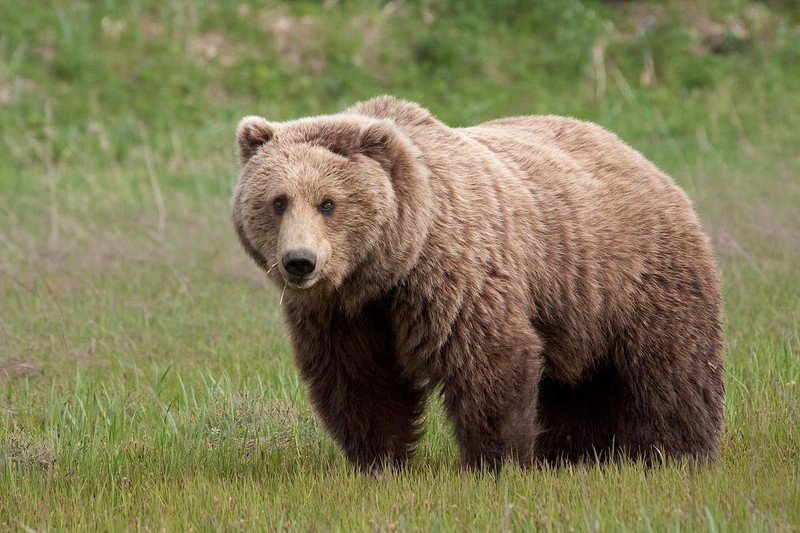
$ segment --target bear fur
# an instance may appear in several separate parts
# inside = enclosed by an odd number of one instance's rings
[[[465,468],[496,468],[508,458],[527,464],[601,460],[622,456],[651,463],[665,457],[711,459],[717,452],[723,405],[723,336],[719,282],[708,240],[684,192],[666,175],[613,134],[594,124],[557,116],[531,116],[499,119],[468,128],[450,128],[416,104],[386,96],[360,103],[339,114],[273,123],[259,117],[243,118],[237,130],[241,167],[232,202],[233,225],[245,250],[285,292],[283,306],[297,364],[319,417],[352,462],[363,468],[404,464],[420,434],[420,419],[428,394],[439,384]]]

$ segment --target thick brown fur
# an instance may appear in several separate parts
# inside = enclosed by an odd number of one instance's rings
[[[335,114],[275,124],[254,116],[241,120],[238,135],[242,166],[233,197],[233,223],[246,251],[286,292],[283,304],[298,366],[325,427],[353,462],[363,468],[404,462],[412,453],[426,396],[439,383],[465,467],[495,467],[509,457],[524,464],[628,457],[649,462],[666,457],[714,458],[718,446],[723,404],[723,352],[719,284],[709,244],[683,191],[644,157],[598,125],[558,116],[532,116],[502,119],[467,128],[449,128],[416,104],[382,96]],[[309,278],[294,278],[285,268],[286,253],[301,249],[314,252],[317,263]],[[330,199],[333,212],[322,212]]]

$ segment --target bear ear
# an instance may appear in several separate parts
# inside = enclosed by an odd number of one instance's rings
[[[387,120],[378,120],[364,127],[360,132],[358,142],[358,151],[363,154],[375,160],[383,166],[385,170],[391,174],[394,160],[394,153],[401,141],[400,137],[400,133],[393,121]]]
[[[274,137],[274,127],[265,119],[258,116],[247,116],[240,121],[237,127],[236,133],[239,149],[240,163],[244,164],[254,155],[261,146]]]

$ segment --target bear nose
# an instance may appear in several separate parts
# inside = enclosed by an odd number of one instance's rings
[[[293,250],[288,252],[283,255],[282,260],[283,265],[287,273],[296,276],[303,276],[309,274],[315,269],[316,263],[316,256],[314,252],[308,249],[304,249]]]

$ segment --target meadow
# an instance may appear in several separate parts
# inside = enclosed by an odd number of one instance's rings
[[[800,531],[800,87],[800,6],[794,1],[713,0],[661,2],[419,0],[292,2],[73,0],[34,2],[2,0],[0,22],[0,530],[311,530]],[[425,436],[409,469],[376,477],[354,473],[316,420],[295,369],[281,316],[280,295],[242,252],[230,225],[230,192],[237,170],[234,129],[242,115],[259,114],[277,120],[333,111],[382,92],[416,100],[454,127],[513,114],[556,113],[595,121],[616,132],[673,176],[690,195],[712,240],[723,280],[727,339],[725,426],[719,461],[705,468],[672,462],[649,471],[629,463],[525,471],[509,466],[496,477],[462,473],[449,427],[436,401],[427,408]]]

